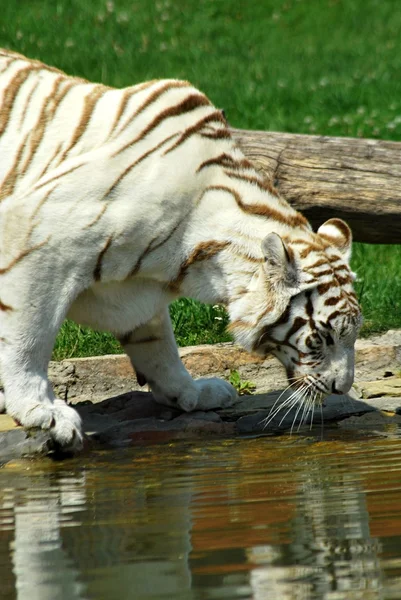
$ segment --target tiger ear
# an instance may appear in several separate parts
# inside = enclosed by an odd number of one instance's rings
[[[286,245],[278,234],[274,233],[270,233],[262,240],[262,250],[265,261],[264,267],[269,280],[274,284],[285,285],[285,287],[295,289],[299,287],[298,276],[298,271],[294,255],[291,248]]]
[[[352,239],[352,233],[350,228],[343,220],[336,218],[330,219],[320,226],[317,232],[320,236],[339,249],[349,263],[351,255]]]

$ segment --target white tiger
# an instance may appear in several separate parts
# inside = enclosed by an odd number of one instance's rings
[[[299,392],[299,401],[315,402],[327,393],[347,393],[353,381],[354,344],[361,316],[353,288],[349,265],[351,234],[346,223],[332,218],[314,234],[304,217],[289,206],[248,162],[233,141],[221,111],[216,109],[202,93],[183,80],[156,80],[120,90],[74,78],[34,60],[3,49],[0,53],[0,360],[4,392],[2,402],[7,412],[25,427],[49,429],[56,443],[65,448],[80,449],[83,440],[78,413],[54,396],[47,377],[47,368],[56,335],[66,315],[81,324],[113,332],[121,341],[141,382],[148,382],[156,400],[188,411],[230,405],[237,395],[229,383],[216,379],[193,380],[180,361],[167,309],[174,298],[187,296],[209,303],[222,303],[227,306],[235,339],[250,351],[275,354],[285,365],[290,381]]]

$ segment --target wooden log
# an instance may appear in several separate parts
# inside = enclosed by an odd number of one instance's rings
[[[232,129],[233,135],[248,159],[252,161],[258,170],[269,176],[283,197],[304,214],[315,228],[329,218],[341,217],[351,226],[355,241],[388,244],[401,243],[401,143],[377,140],[301,135]]]

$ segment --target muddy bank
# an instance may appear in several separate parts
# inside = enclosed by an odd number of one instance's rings
[[[50,373],[57,394],[75,406],[82,417],[89,447],[119,447],[147,441],[161,441],[176,438],[190,438],[206,436],[230,436],[252,434],[275,434],[297,428],[302,418],[302,412],[295,408],[287,413],[284,409],[271,419],[271,409],[280,396],[279,404],[289,396],[281,393],[280,388],[284,387],[285,375],[281,365],[272,357],[264,361],[248,354],[231,344],[185,348],[181,350],[183,361],[193,376],[218,376],[228,378],[234,368],[242,378],[256,385],[255,395],[241,397],[234,407],[225,410],[204,412],[198,411],[188,414],[157,404],[149,392],[141,391],[126,356],[116,356],[71,360],[51,364]],[[322,407],[314,410],[313,424],[332,425],[343,428],[366,429],[386,435],[397,434],[401,420],[401,331],[389,331],[385,335],[357,342],[355,386],[349,396],[329,396]],[[6,415],[0,415],[0,462],[24,455],[45,454],[51,449],[48,435],[41,431],[30,437]],[[312,423],[308,416],[307,427]]]

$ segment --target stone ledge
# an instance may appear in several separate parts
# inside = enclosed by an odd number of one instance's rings
[[[157,442],[179,438],[193,439],[197,437],[275,434],[297,429],[300,421],[295,408],[287,414],[283,411],[275,416],[266,427],[265,421],[278,397],[282,403],[288,396],[276,390],[284,376],[282,366],[272,357],[264,361],[246,353],[232,344],[219,344],[215,346],[185,348],[180,351],[184,362],[193,375],[227,375],[231,369],[237,369],[241,376],[256,382],[258,394],[243,397],[230,409],[205,412],[198,411],[188,414],[157,404],[150,393],[131,389],[137,383],[127,357],[119,355],[66,361],[52,364],[52,378],[59,394],[73,401],[82,418],[89,447],[115,447],[147,442]],[[357,343],[356,362],[356,386],[352,396],[328,396],[322,409],[315,410],[313,424],[320,425],[323,416],[325,426],[332,424],[338,428],[373,431],[382,435],[399,437],[401,418],[401,330],[368,340],[362,340]],[[48,434],[40,431],[30,437],[6,415],[0,415],[0,463],[26,455],[41,455],[49,453],[52,445]]]
[[[163,442],[175,439],[192,439],[208,437],[230,437],[244,435],[279,434],[288,431],[297,432],[301,425],[301,416],[296,407],[287,413],[285,408],[266,424],[279,396],[285,401],[288,396],[278,391],[266,394],[244,397],[230,409],[203,412],[198,410],[188,414],[157,404],[149,392],[131,392],[96,403],[85,402],[77,404],[76,408],[82,419],[87,441],[87,448],[114,448],[130,446],[139,443]],[[399,437],[401,430],[401,397],[395,398],[390,397],[365,400],[356,400],[347,396],[333,396],[327,398],[321,410],[316,410],[313,416],[313,425],[321,426],[322,418],[326,429],[331,425],[360,431],[367,430],[382,435]],[[7,416],[0,416],[0,463],[27,455],[45,455],[51,452],[52,446],[49,435],[42,431],[29,436],[21,427],[16,427]],[[310,415],[300,430],[310,434]],[[1,427],[8,420],[9,429]]]
[[[88,400],[96,402],[106,397],[141,389],[136,380],[136,376],[126,355],[111,355],[99,357],[72,359],[50,364],[49,374],[57,394],[62,398],[72,403]],[[217,375],[228,377],[230,370],[238,370],[243,378],[251,380],[256,384],[256,391],[261,393],[272,391],[285,382],[285,372],[280,363],[272,356],[264,360],[231,343],[224,344],[194,346],[180,349],[180,355],[186,367],[193,377]],[[385,376],[386,371],[396,374],[401,371],[401,331],[388,331],[383,336],[376,336],[368,340],[358,340],[356,346],[356,382],[377,380]]]

